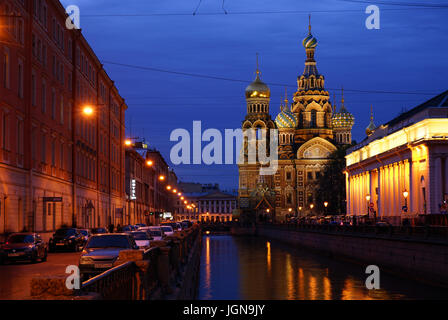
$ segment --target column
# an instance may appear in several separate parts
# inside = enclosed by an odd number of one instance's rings
[[[438,157],[434,159],[435,163],[434,170],[436,171],[430,176],[434,178],[434,179],[432,184],[431,185],[434,189],[430,191],[433,192],[434,196],[432,199],[433,204],[431,206],[432,212],[430,213],[440,213],[439,206],[442,202],[442,179],[441,181],[442,176],[441,157]]]
[[[346,213],[347,215],[351,214],[350,205],[351,200],[350,197],[351,197],[350,190],[351,190],[349,173],[347,171],[346,176],[346,201],[347,199],[346,206]]]

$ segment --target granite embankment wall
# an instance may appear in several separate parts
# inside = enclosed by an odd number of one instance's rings
[[[382,233],[378,228],[365,228],[352,231],[346,228],[332,228],[318,230],[286,226],[264,225],[257,225],[255,234],[261,236],[281,241],[296,246],[304,247],[319,251],[337,258],[343,258],[366,265],[377,265],[380,269],[406,277],[419,280],[430,284],[448,287],[448,230],[435,229],[431,230],[427,228],[420,233],[415,229],[408,229],[401,234],[394,233],[391,228]]]

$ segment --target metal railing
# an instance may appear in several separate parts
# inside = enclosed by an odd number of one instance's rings
[[[165,243],[168,248],[160,247],[153,247],[148,249],[143,252],[143,260],[148,262],[144,271],[133,261],[129,261],[114,267],[82,283],[81,289],[77,293],[84,294],[94,292],[101,295],[101,299],[110,300],[127,300],[146,299],[158,288],[162,288],[163,293],[166,293],[166,287],[180,275],[183,267],[188,261],[188,257],[195,241],[200,234],[200,228],[196,228],[188,231],[184,238],[178,239],[174,237],[170,239]]]
[[[82,283],[82,286],[80,290],[83,293],[88,293],[93,292],[101,294],[102,299],[109,300],[132,300],[135,296],[136,290],[135,281],[136,283],[135,274],[136,270],[134,261],[129,261],[108,270]]]

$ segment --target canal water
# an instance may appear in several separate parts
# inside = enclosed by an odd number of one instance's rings
[[[387,274],[383,272],[380,276],[380,290],[368,290],[365,286],[366,277],[365,266],[337,260],[278,242],[272,241],[259,237],[236,237],[228,235],[204,235],[201,261],[200,280],[198,299],[203,300],[331,300],[400,299],[448,299],[448,290],[424,285],[415,281]]]

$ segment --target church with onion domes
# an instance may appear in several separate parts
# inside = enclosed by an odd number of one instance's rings
[[[279,112],[273,121],[269,112],[271,93],[268,85],[262,81],[257,59],[256,79],[246,88],[245,94],[247,105],[247,112],[242,124],[243,133],[249,129],[278,129],[278,169],[274,175],[260,175],[261,163],[239,163],[239,197],[241,210],[255,212],[258,220],[284,221],[288,216],[305,216],[318,214],[312,210],[316,207],[317,182],[326,167],[333,152],[337,150],[337,146],[348,145],[352,143],[351,130],[354,124],[354,117],[347,109],[344,103],[343,92],[339,111],[335,102],[330,102],[330,94],[325,88],[325,77],[318,72],[315,56],[316,49],[318,42],[311,32],[311,24],[309,24],[308,34],[302,42],[306,55],[304,71],[297,79],[297,89],[289,101],[286,91],[281,103]],[[247,160],[248,153],[247,143],[245,142],[243,152]]]

